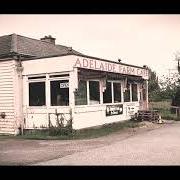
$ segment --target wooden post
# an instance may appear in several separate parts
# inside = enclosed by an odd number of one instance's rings
[[[148,100],[149,102],[148,97],[148,80],[146,80],[146,110],[150,109],[149,108],[149,103]]]
[[[178,107],[177,110],[177,117],[179,117],[180,113],[180,107]]]
[[[176,108],[175,107],[176,111],[176,117],[178,117],[178,109]]]

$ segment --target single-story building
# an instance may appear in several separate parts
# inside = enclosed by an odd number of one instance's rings
[[[130,119],[138,110],[148,109],[148,70],[146,66],[141,67],[127,64],[117,61],[117,62],[99,58],[88,56],[76,51],[70,47],[55,44],[55,38],[47,35],[39,40],[15,34],[0,36],[0,134],[18,134],[20,129],[38,129],[49,128],[50,125],[56,126],[58,118],[64,121],[64,127],[69,119],[72,119],[72,129],[81,129]]]

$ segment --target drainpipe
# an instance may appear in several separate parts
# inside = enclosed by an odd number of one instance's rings
[[[17,56],[18,58],[17,71],[18,75],[18,92],[16,93],[19,93],[19,102],[18,100],[19,104],[19,108],[18,111],[19,111],[18,113],[20,121],[21,135],[23,135],[24,126],[23,111],[23,82],[22,73],[23,69],[21,60],[21,56],[20,55]]]

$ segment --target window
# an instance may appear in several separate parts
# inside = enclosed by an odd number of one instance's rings
[[[127,83],[127,88],[124,93],[124,102],[130,102],[130,85],[131,84]]]
[[[30,82],[29,85],[29,106],[44,106],[45,104],[45,82]]]
[[[131,88],[132,86],[132,101],[138,101],[137,92],[137,84],[132,84]]]
[[[99,104],[100,102],[100,94],[99,85],[99,81],[89,81],[89,100],[90,104]]]
[[[75,94],[75,105],[87,105],[87,82],[82,80],[80,80],[78,86],[78,90]]]
[[[115,83],[114,81],[113,85],[114,95],[114,103],[122,102],[121,101],[121,83]]]
[[[103,91],[103,103],[112,103],[112,95],[111,82],[106,82],[106,89],[104,93]]]
[[[69,104],[69,81],[67,80],[58,80],[56,81],[52,81],[50,82],[51,98],[51,106],[68,106]]]

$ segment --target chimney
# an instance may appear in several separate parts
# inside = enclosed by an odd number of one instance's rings
[[[72,52],[72,47],[68,47],[68,52]]]
[[[50,35],[48,36],[46,36],[40,39],[42,41],[50,43],[55,45],[55,42],[56,38],[54,38]]]

